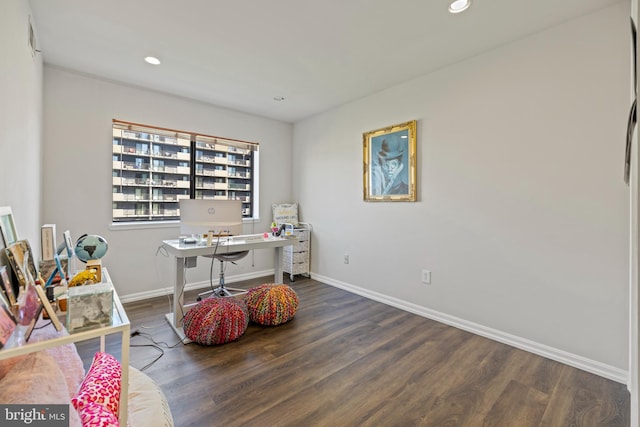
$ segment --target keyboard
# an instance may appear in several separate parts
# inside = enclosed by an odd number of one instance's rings
[[[264,241],[264,235],[262,234],[251,234],[249,235],[242,235],[232,236],[229,238],[229,242],[232,243],[251,243],[255,242]]]

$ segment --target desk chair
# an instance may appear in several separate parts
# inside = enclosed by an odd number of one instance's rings
[[[225,262],[231,262],[233,263],[245,257],[250,251],[241,251],[237,252],[209,255],[205,256],[220,261],[219,286],[215,289],[198,294],[197,301],[201,301],[203,297],[211,294],[216,297],[222,297],[235,296],[232,292],[239,293],[243,293],[247,291],[243,289],[231,288],[225,287],[224,276]]]

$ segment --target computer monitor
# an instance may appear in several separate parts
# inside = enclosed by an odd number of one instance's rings
[[[181,199],[179,202],[180,214],[180,234],[186,236],[207,234],[211,231],[214,236],[219,235],[238,235],[242,234],[242,202],[239,200],[220,200],[198,199]]]

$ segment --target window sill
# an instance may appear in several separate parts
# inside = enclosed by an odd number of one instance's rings
[[[151,229],[170,228],[174,228],[179,227],[179,221],[160,221],[156,222],[119,222],[110,224],[108,228],[112,231],[119,231],[139,229]]]
[[[124,222],[112,223],[108,226],[109,230],[114,231],[125,231],[132,230],[153,229],[179,228],[181,222],[177,221],[160,221],[156,222]],[[243,218],[243,224],[254,224],[260,222],[260,218]]]

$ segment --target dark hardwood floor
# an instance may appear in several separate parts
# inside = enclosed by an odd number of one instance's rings
[[[245,334],[235,342],[219,346],[182,345],[164,319],[164,314],[170,311],[170,299],[165,297],[125,304],[134,331],[142,333],[131,340],[131,365],[141,370],[161,353],[148,345],[154,340],[165,354],[144,371],[160,385],[167,397],[177,426],[340,426],[629,426],[630,403],[626,386],[515,348],[384,305],[310,279],[297,278],[291,285],[299,295],[300,307],[293,321],[276,327],[264,327],[250,324]],[[83,359],[89,360],[97,349],[97,341],[78,346]],[[119,355],[119,342],[111,340],[107,344],[108,351]],[[266,280],[254,280],[233,286],[252,287]],[[185,301],[195,301],[195,292],[186,294]]]

